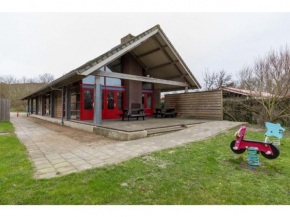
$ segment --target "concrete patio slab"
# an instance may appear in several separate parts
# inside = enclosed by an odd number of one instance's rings
[[[39,179],[56,177],[92,168],[106,166],[104,165],[114,164],[148,153],[174,147],[183,145],[187,143],[205,139],[239,126],[244,123],[238,122],[218,121],[206,122],[192,126],[183,130],[158,136],[142,138],[138,140],[119,142],[110,144],[94,146],[94,143],[86,143],[75,140],[58,132],[54,131],[29,120],[22,116],[18,117],[12,116],[11,121],[14,125],[16,134],[20,140],[26,147],[30,158],[35,168],[35,178]]]

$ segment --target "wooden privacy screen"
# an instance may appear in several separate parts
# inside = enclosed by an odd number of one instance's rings
[[[7,99],[1,99],[0,97],[0,123],[1,121],[5,121],[9,122],[10,120],[10,101]]]
[[[188,117],[202,119],[223,120],[223,115],[222,108],[223,110],[222,99],[222,93],[219,89],[214,91],[208,91],[196,92],[176,94],[169,94],[165,95],[165,108],[175,108],[176,112],[178,112],[178,116],[184,117]]]

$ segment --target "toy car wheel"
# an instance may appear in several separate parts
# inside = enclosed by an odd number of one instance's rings
[[[232,149],[235,147],[235,143],[236,141],[235,140],[231,142],[230,147],[233,152],[237,154],[241,154],[245,152],[245,149],[236,150]]]
[[[272,149],[273,155],[268,155],[264,152],[261,152],[261,155],[266,158],[269,159],[275,159],[279,156],[280,152],[278,148],[276,146],[272,145],[270,145],[271,149]]]

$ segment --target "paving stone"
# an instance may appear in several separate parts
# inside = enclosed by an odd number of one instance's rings
[[[68,162],[61,162],[63,163],[59,163],[52,166],[55,166],[53,167],[57,169],[58,168],[67,166],[71,166],[72,165]]]
[[[75,167],[74,167],[70,165],[71,166],[66,166],[55,169],[58,170],[56,171],[62,174],[64,172],[72,170],[75,170]]]
[[[35,165],[39,165],[49,163],[49,161],[45,158],[40,158],[41,160],[35,160],[34,158],[34,163]],[[39,158],[38,158],[38,159],[39,159]]]
[[[123,160],[121,160],[117,158],[111,158],[109,159],[105,159],[104,161],[109,164],[112,164],[121,162]]]
[[[87,162],[83,160],[79,160],[79,161],[72,162],[70,163],[74,166],[82,165],[83,164],[87,164]]]
[[[46,164],[36,165],[35,164],[36,169],[41,170],[39,169],[51,168],[52,166],[52,164],[48,163],[44,163]]]
[[[79,171],[80,171],[92,168],[93,166],[87,163],[88,164],[83,164],[75,166]]]
[[[48,154],[47,156],[46,154],[46,158],[50,159],[48,160],[54,160],[63,158],[59,155],[57,154]]]
[[[37,171],[38,174],[43,174],[48,173],[55,172],[55,169],[51,166],[52,167],[45,168],[38,170]]]
[[[80,161],[82,159],[78,157],[73,157],[75,158],[70,158],[66,159],[67,161],[71,163],[76,161]]]
[[[60,173],[60,175],[65,175],[78,172],[78,170],[77,169],[74,169],[66,171]]]
[[[40,174],[36,176],[36,178],[41,179],[49,179],[57,176],[56,173],[57,172],[52,172],[50,173]]]
[[[104,161],[100,159],[95,159],[93,160],[89,160],[88,163],[92,165],[103,163]]]
[[[63,158],[58,159],[50,160],[50,161],[53,165],[65,162],[68,162]]]
[[[61,154],[62,157],[67,159],[76,157],[77,156],[71,153],[64,153],[66,154]]]
[[[102,160],[103,160],[111,158],[112,157],[106,154],[104,154],[97,157]]]

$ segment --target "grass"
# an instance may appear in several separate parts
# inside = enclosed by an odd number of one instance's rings
[[[0,122],[0,133],[3,132],[13,132],[14,131],[14,127],[13,127],[12,123],[8,122]]]
[[[25,148],[14,135],[8,135],[0,136],[0,204],[290,204],[290,137],[283,139],[283,143],[280,147],[281,154],[277,160],[268,160],[260,156],[261,166],[255,170],[248,169],[246,162],[246,155],[234,155],[228,146],[233,139],[234,130],[228,132],[206,140],[189,144],[185,146],[166,150],[135,158],[120,164],[99,168],[48,180],[37,180],[33,179],[34,170],[27,156]],[[258,139],[263,139],[263,132],[247,132],[247,138]]]

